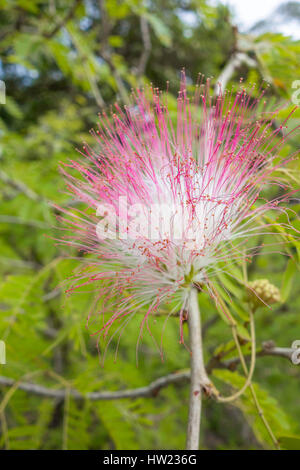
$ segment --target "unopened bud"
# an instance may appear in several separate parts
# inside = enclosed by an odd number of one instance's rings
[[[261,306],[266,304],[269,305],[280,302],[280,293],[277,287],[272,284],[266,279],[259,279],[248,283],[248,294],[250,299],[256,307]]]

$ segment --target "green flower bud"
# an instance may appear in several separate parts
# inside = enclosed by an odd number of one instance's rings
[[[258,307],[266,304],[269,305],[280,302],[280,293],[277,287],[272,284],[266,279],[259,279],[248,283],[248,296],[251,302],[253,303],[254,307]]]

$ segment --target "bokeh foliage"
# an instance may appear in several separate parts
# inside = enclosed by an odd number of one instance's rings
[[[242,75],[247,85],[265,79],[271,84],[267,95],[272,102],[281,99],[284,105],[279,119],[284,119],[292,108],[292,82],[300,78],[300,42],[271,32],[252,37],[239,34],[227,7],[212,6],[204,0],[98,0],[30,0],[0,0],[0,77],[6,83],[6,104],[0,106],[0,273],[0,338],[6,341],[8,364],[1,366],[1,375],[40,383],[53,388],[75,388],[83,393],[101,390],[115,390],[146,385],[156,378],[189,367],[189,354],[179,343],[178,319],[170,318],[164,333],[165,360],[162,362],[151,339],[145,335],[136,367],[136,342],[140,319],[134,319],[124,332],[116,361],[113,346],[102,368],[99,363],[95,340],[84,327],[91,300],[89,293],[66,297],[62,284],[78,263],[74,254],[53,243],[56,210],[51,203],[68,206],[71,202],[58,171],[59,162],[74,157],[83,140],[91,140],[88,129],[95,124],[99,107],[112,105],[115,100],[127,102],[132,87],[151,82],[163,88],[170,81],[170,92],[176,96],[180,69],[184,66],[190,79],[195,80],[199,71],[210,77],[213,84],[234,53],[238,51],[249,55],[256,65],[242,64],[231,75],[231,83],[238,83]],[[64,402],[34,396],[22,391],[0,388],[1,448],[14,449],[184,449],[188,396],[188,386],[184,384],[165,388],[156,397],[132,400],[92,402],[67,398]],[[295,339],[300,339],[299,309],[300,305],[299,275],[295,265],[300,248],[293,239],[288,251],[295,261],[273,254],[262,253],[248,268],[249,279],[267,278],[281,290],[283,302],[271,309],[263,308],[256,312],[258,345],[269,339],[281,346],[289,347]],[[299,369],[282,358],[262,357],[258,359],[254,380],[259,399],[277,437],[283,436],[282,445],[293,448],[300,446],[297,438],[300,428]],[[204,406],[202,448],[228,449],[269,448],[270,442],[253,406],[250,395],[246,393],[236,404],[224,406],[207,400]],[[230,331],[206,293],[199,297],[205,328],[205,354],[208,362],[216,352],[226,359],[232,357]],[[244,301],[245,289],[242,281],[235,284],[223,278],[226,289],[221,292],[240,325],[239,331],[247,349],[247,314]],[[217,368],[212,371],[212,378],[225,392],[244,383],[239,366],[235,372]],[[284,175],[296,189],[299,182],[299,162],[292,162]],[[299,148],[299,135],[294,134],[282,152],[287,155]],[[158,318],[152,329],[158,338],[164,318]],[[300,123],[299,110],[290,121],[291,128]],[[236,275],[241,276],[242,268],[238,265]]]

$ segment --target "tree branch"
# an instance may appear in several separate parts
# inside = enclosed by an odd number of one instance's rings
[[[3,223],[20,225],[24,225],[30,227],[40,229],[48,229],[52,227],[50,225],[38,220],[25,220],[19,217],[7,215],[0,215],[0,224]]]
[[[22,182],[18,180],[13,179],[7,175],[4,171],[0,170],[0,180],[4,183],[12,187],[22,193],[30,199],[37,202],[45,201],[45,199],[41,196],[40,196],[32,190],[26,185]]]
[[[70,390],[70,396],[75,399],[80,400],[86,399],[94,401],[123,399],[127,398],[131,399],[141,397],[154,397],[158,394],[159,390],[166,387],[171,384],[177,384],[188,380],[190,376],[190,371],[182,371],[184,372],[173,373],[159,378],[152,382],[148,386],[120,391],[93,392],[82,394],[76,390]],[[67,393],[65,389],[61,390],[56,390],[32,383],[20,382],[18,385],[18,389],[28,392],[32,394],[49,398],[60,399],[64,399]],[[17,381],[8,377],[0,376],[0,385],[7,387],[13,386]]]
[[[292,363],[292,356],[295,350],[291,348],[286,348],[276,347],[274,341],[267,341],[262,344],[262,348],[256,352],[256,357],[270,356],[281,357],[287,359]],[[210,359],[207,369],[210,373],[214,368],[221,368],[226,369],[233,370],[240,364],[240,359],[237,357],[224,361],[217,357],[214,357]],[[244,355],[250,355],[249,354]]]
[[[250,67],[256,67],[258,63],[244,52],[235,52],[230,59],[226,65],[223,69],[216,82],[215,89],[214,91],[216,96],[220,93],[224,93],[226,86],[228,82],[232,77],[236,69],[237,69],[244,63]]]
[[[110,70],[112,75],[114,78],[121,98],[125,104],[128,104],[129,102],[127,91],[122,79],[122,78],[117,68],[113,62],[111,58],[111,54],[109,50],[107,49],[103,49],[99,51],[101,56],[107,64]]]
[[[156,379],[147,386],[132,389],[117,391],[93,392],[83,394],[74,389],[70,390],[70,396],[75,399],[79,400],[88,399],[93,401],[110,400],[123,399],[127,398],[131,399],[141,397],[154,397],[158,394],[159,390],[173,384],[178,384],[183,382],[187,382],[190,378],[190,371],[186,370],[177,373],[173,373]],[[0,376],[0,386],[7,387],[13,386],[18,383],[17,388],[32,394],[49,398],[60,399],[64,399],[67,393],[65,389],[57,390],[31,383],[18,381],[8,377]],[[292,354],[296,351],[291,348],[285,348],[275,347],[274,343],[270,341],[263,344],[262,350],[258,352],[257,357],[268,356],[273,356],[285,358],[292,362]],[[231,369],[237,365],[239,360],[238,357],[227,361],[215,363],[207,366],[207,370],[212,370],[217,367]]]
[[[140,25],[141,33],[143,44],[143,48],[142,53],[140,57],[139,63],[137,67],[137,77],[140,78],[144,75],[147,64],[151,51],[151,39],[148,21],[145,17],[141,16],[140,19]]]
[[[129,104],[128,95],[127,91],[120,74],[112,59],[112,53],[111,48],[108,41],[112,26],[105,7],[103,0],[99,0],[99,7],[101,18],[101,26],[100,45],[100,49],[99,53],[102,58],[107,64],[115,81],[121,98],[125,104]]]
[[[194,286],[190,292],[188,312],[188,320],[190,343],[191,365],[190,397],[189,400],[189,411],[186,450],[198,450],[199,448],[200,427],[201,419],[202,396],[203,392],[207,392],[211,387],[211,383],[207,375],[205,368],[203,355],[202,338],[200,313],[197,296],[198,292]]]
[[[54,27],[50,32],[47,32],[43,33],[43,36],[48,39],[50,39],[55,36],[60,29],[70,20],[71,20],[74,15],[75,12],[77,7],[81,2],[83,0],[75,0],[73,4],[68,12],[65,17],[60,20]]]

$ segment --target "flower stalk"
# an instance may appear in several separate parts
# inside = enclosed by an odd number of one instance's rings
[[[267,420],[261,407],[260,406],[255,390],[251,381],[249,387],[253,400],[254,404],[261,419],[266,429],[275,448],[275,449],[280,450],[280,445],[272,430],[270,425]],[[239,356],[245,375],[250,375],[248,369],[238,338],[237,333],[235,328],[232,329],[234,339],[238,352]],[[252,311],[250,311],[250,323],[252,335],[253,338],[254,322],[254,315]]]
[[[212,385],[207,375],[204,364],[201,329],[201,323],[200,312],[198,302],[198,293],[196,288],[193,286],[190,292],[189,302],[188,321],[191,356],[191,374],[188,423],[186,450],[199,450],[199,442],[201,418],[202,396],[203,393],[210,393]]]

